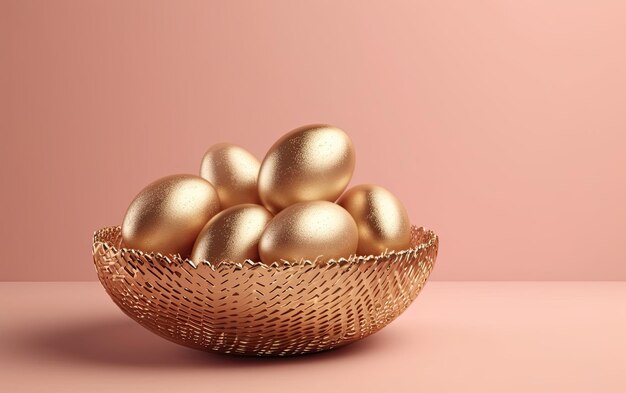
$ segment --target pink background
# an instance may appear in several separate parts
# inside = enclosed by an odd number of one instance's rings
[[[621,1],[457,1],[355,2],[233,1],[208,2],[0,1],[0,142],[2,258],[0,280],[95,280],[90,251],[91,232],[102,226],[119,224],[128,203],[140,188],[154,179],[172,173],[197,172],[202,153],[213,143],[227,141],[244,145],[260,158],[275,139],[296,126],[314,122],[328,122],[347,130],[357,148],[357,167],[353,183],[374,182],[389,188],[405,202],[414,223],[436,230],[442,240],[435,280],[625,280],[626,274],[626,5]]]

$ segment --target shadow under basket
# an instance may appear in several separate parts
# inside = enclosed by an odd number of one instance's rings
[[[411,249],[374,256],[358,256],[325,262],[302,261],[293,263],[282,261],[269,265],[260,262],[228,263],[213,264],[204,262],[196,266],[192,261],[175,256],[121,248],[120,226],[100,229],[94,234],[92,252],[99,280],[115,303],[131,318],[149,330],[176,343],[201,350],[246,355],[271,356],[297,355],[331,349],[356,341],[380,330],[396,318],[411,304],[425,284],[434,265],[438,248],[438,238],[434,232],[412,226]]]

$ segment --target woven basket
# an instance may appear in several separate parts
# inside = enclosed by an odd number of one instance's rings
[[[418,295],[430,274],[437,255],[438,239],[434,233],[423,228],[412,227],[412,249],[375,256],[359,256],[321,263],[308,261],[292,262],[283,261],[269,265],[260,262],[228,263],[213,264],[204,262],[196,266],[192,261],[175,256],[150,253],[120,247],[121,239],[120,227],[108,227],[95,232],[93,240],[93,258],[100,282],[116,304],[135,321],[155,333],[176,343],[202,350],[247,355],[294,355],[322,351],[350,343],[376,332],[400,315]]]

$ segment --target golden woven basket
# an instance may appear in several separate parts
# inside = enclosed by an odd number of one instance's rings
[[[284,261],[270,265],[257,262],[211,264],[205,261],[197,266],[191,261],[175,256],[148,253],[120,247],[121,241],[120,227],[108,227],[95,232],[93,240],[93,257],[99,280],[115,303],[129,316],[143,326],[166,339],[190,347],[203,350],[246,355],[295,355],[326,350],[353,342],[378,331],[400,315],[418,295],[433,268],[438,248],[438,239],[434,232],[412,227],[412,249],[375,256],[357,256],[323,263],[304,261],[291,263]]]

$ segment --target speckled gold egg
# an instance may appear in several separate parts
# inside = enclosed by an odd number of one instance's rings
[[[197,263],[205,260],[215,264],[225,261],[240,263],[246,260],[259,261],[258,245],[259,240],[266,226],[274,216],[262,206],[253,204],[241,204],[227,209],[217,214],[204,226],[197,239],[193,248],[191,259]]]
[[[272,212],[277,212],[296,202],[320,200],[335,201],[346,188],[353,174],[355,163],[355,155],[352,142],[348,135],[338,128],[327,125],[308,125],[296,129],[283,136],[270,148],[261,165],[258,180],[259,195],[263,204]]]
[[[397,197],[383,187],[369,184],[355,186],[349,190],[336,202],[349,212],[357,224],[359,237],[357,254],[362,255],[376,255],[388,250],[402,250],[410,247],[411,229],[409,218],[406,209]]]
[[[150,184],[141,191],[130,204],[123,221],[121,230],[124,246],[148,252],[159,252],[163,254],[179,254],[184,257],[189,255],[198,235],[206,223],[221,210],[217,193],[209,182],[197,176],[184,174],[165,177]]]
[[[267,264],[277,261],[284,260],[290,261],[311,260],[325,261],[331,259],[346,258],[355,253],[358,245],[358,233],[356,224],[348,212],[337,204],[326,201],[314,201],[294,204],[284,209],[273,218],[267,226],[261,237],[259,244],[259,252],[261,260]]]
[[[236,145],[225,143],[220,143],[209,148],[202,159],[200,171],[200,176],[210,182],[216,189],[223,209],[240,204],[247,203],[261,204],[261,202],[258,194],[257,181],[260,165],[260,161],[245,149]]]

